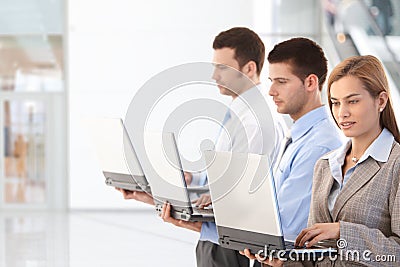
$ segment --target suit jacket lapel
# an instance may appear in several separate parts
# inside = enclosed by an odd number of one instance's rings
[[[370,157],[358,166],[350,177],[340,193],[339,194],[336,200],[332,213],[333,220],[336,221],[339,213],[345,204],[351,197],[353,195],[369,181],[380,169],[380,165],[373,159]]]

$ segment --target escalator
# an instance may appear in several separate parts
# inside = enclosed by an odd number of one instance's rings
[[[327,32],[334,47],[339,60],[341,61],[351,56],[358,55],[373,55],[380,59],[385,67],[393,100],[394,109],[399,123],[400,115],[396,110],[400,110],[400,13],[400,2],[392,0],[391,5],[392,9],[391,17],[382,20],[383,13],[378,7],[373,5],[375,1],[369,0],[343,0],[336,4],[336,10],[334,20],[331,19],[327,25]],[[391,23],[390,27],[386,24],[390,21]],[[382,25],[383,20],[387,23]]]

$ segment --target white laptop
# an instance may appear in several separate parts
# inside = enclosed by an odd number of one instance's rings
[[[213,203],[214,215],[219,237],[220,246],[236,250],[250,249],[251,253],[255,254],[276,252],[281,256],[288,257],[295,247],[293,241],[285,240],[281,226],[279,210],[276,196],[274,180],[272,176],[268,157],[254,154],[237,153],[227,152],[204,151],[211,197]],[[309,249],[301,248],[295,248],[295,254],[310,254],[316,257],[327,255],[332,255],[337,252],[335,248],[322,246],[322,242],[318,246]],[[335,241],[329,243],[331,246]]]
[[[129,136],[121,119],[119,118],[100,118],[85,121],[90,132],[91,140],[95,147],[105,179],[105,183],[110,186],[116,187],[132,191],[140,191],[151,192],[150,187],[137,157]]]
[[[171,213],[174,218],[189,221],[214,221],[212,209],[203,209],[193,206],[189,197],[189,192],[184,177],[179,154],[174,135],[173,133],[163,132],[144,132],[144,142],[147,159],[142,159],[143,165],[142,165],[151,186],[153,197],[157,212],[161,212],[163,203],[167,202],[170,203],[172,208]]]

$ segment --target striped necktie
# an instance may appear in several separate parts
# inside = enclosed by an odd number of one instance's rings
[[[274,177],[280,164],[284,154],[287,148],[292,142],[291,134],[290,131],[286,133],[285,132],[285,137],[282,139],[279,151],[279,154],[277,155],[275,168],[274,169]]]

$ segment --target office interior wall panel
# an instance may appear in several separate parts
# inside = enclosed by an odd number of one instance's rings
[[[218,1],[207,0],[194,2],[181,0],[165,1],[160,0],[142,1],[112,0],[100,1],[86,1],[70,0],[68,4],[67,38],[68,42],[67,60],[69,103],[69,183],[70,189],[69,204],[71,208],[83,209],[90,208],[118,208],[141,207],[136,203],[124,201],[120,195],[104,185],[103,177],[95,155],[86,142],[80,118],[89,116],[123,117],[133,96],[146,81],[160,72],[176,65],[198,61],[212,61],[212,41],[219,32],[235,26],[253,27],[253,1],[241,0],[233,2],[228,0]]]

